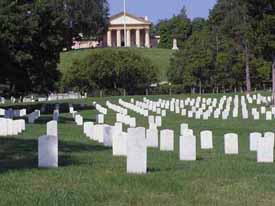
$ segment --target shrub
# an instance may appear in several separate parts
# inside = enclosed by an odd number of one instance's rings
[[[149,87],[149,85],[158,81],[157,76],[157,70],[150,60],[139,55],[132,51],[128,50],[123,50],[103,49],[98,51],[94,51],[81,61],[75,60],[72,65],[66,73],[64,77],[64,86],[68,88],[73,89],[80,91],[90,91],[97,89],[116,89],[121,88],[125,89],[129,93],[133,93],[137,89],[141,87]]]

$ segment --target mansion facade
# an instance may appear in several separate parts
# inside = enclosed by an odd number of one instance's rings
[[[137,17],[128,13],[125,14],[125,18],[123,12],[122,12],[118,14],[110,17],[110,20],[107,34],[105,36],[103,42],[104,42],[104,46],[111,47],[135,47],[139,48],[141,47],[146,48],[150,48],[151,46],[150,31],[151,22],[147,20],[149,19],[147,17],[141,18],[142,17]],[[126,34],[124,28],[124,24],[126,24]]]
[[[104,36],[102,41],[75,41],[74,44],[73,49],[95,48],[100,47],[110,47],[114,48],[127,47],[142,48],[146,48],[157,47],[159,42],[160,38],[159,36],[153,37],[150,36],[150,31],[151,23],[148,19],[148,17],[138,17],[128,13],[126,13],[124,17],[124,12],[122,12],[117,14],[110,17],[109,20],[109,24],[107,33]],[[125,30],[125,24],[126,26],[126,33]]]

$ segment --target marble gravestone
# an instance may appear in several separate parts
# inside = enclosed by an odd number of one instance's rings
[[[145,134],[145,128],[144,128],[138,127],[140,128],[130,128],[128,129],[127,148],[127,173],[139,174],[143,174],[147,172],[147,150]]]
[[[98,124],[104,124],[104,114],[99,114],[95,117],[98,117],[96,119]]]
[[[99,124],[101,125],[96,125],[95,128],[95,132],[96,140],[100,143],[104,143],[103,130],[105,125]]]
[[[155,123],[157,127],[161,127],[162,125],[162,117],[160,116],[156,116],[155,121]]]
[[[191,161],[195,161],[196,159],[196,137],[192,135],[188,134],[189,135],[180,136],[179,151],[179,156],[180,160]]]
[[[264,138],[269,138],[270,140],[270,142],[269,142],[272,146],[274,149],[274,133],[272,132],[265,132],[264,134]]]
[[[224,148],[225,154],[238,154],[239,150],[238,152],[238,135],[233,133],[229,133],[224,135]]]
[[[272,115],[271,111],[267,111],[266,114],[266,120],[272,120]]]
[[[172,50],[179,50],[178,46],[177,45],[177,39],[175,37],[173,40],[173,45]]]
[[[58,144],[57,137],[55,136],[49,136],[45,135],[38,138],[38,167],[41,168],[57,168],[58,166]]]
[[[126,156],[127,154],[127,138],[128,134],[125,132],[121,132],[113,136],[113,146],[112,144],[113,154],[115,156]]]
[[[53,115],[53,120],[58,121],[59,119],[59,110],[55,109],[57,110],[54,110]]]
[[[161,130],[160,133],[160,150],[163,151],[173,151],[174,149],[174,131],[172,130],[167,129],[165,130]]]
[[[212,131],[201,131],[200,136],[201,149],[212,149],[213,147],[213,135]]]
[[[104,125],[103,130],[103,140],[104,146],[108,147],[112,147],[113,130],[113,126],[108,125]]]
[[[58,125],[57,121],[54,120],[47,123],[47,135],[49,136],[53,136],[58,137]]]
[[[133,117],[129,119],[130,121],[129,122],[129,126],[133,128],[137,127],[136,126],[136,118]]]
[[[258,139],[257,152],[257,162],[260,163],[273,163],[274,159],[274,151],[273,149],[274,137],[263,137],[265,138],[260,138]]]
[[[82,126],[83,124],[83,117],[79,114],[78,113],[75,117],[75,121],[78,126]]]
[[[158,130],[156,129],[147,129],[146,131],[146,135],[147,147],[158,148]]]
[[[94,124],[93,122],[84,122],[83,127],[83,131],[86,136],[91,137],[91,131],[90,131],[92,128]]]
[[[188,124],[182,123],[180,126],[180,134],[183,135],[184,135],[184,133],[188,128]]]
[[[249,140],[250,146],[249,144],[250,151],[257,151],[258,145],[258,141],[261,137],[262,139],[262,134],[257,132],[253,132],[255,133],[250,133]]]

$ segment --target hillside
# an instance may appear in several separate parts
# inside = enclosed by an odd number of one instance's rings
[[[141,55],[142,55],[152,60],[152,61],[156,66],[159,70],[159,77],[161,81],[163,81],[167,80],[166,73],[167,69],[169,66],[169,62],[170,58],[172,55],[173,51],[169,49],[143,49],[131,48],[131,50],[133,50]],[[61,58],[59,68],[62,72],[66,71],[68,67],[70,67],[74,59],[80,59],[84,58],[91,52],[98,50],[99,49],[86,49],[84,50],[78,50],[74,51],[64,52],[61,54]],[[123,49],[122,47],[121,50]]]

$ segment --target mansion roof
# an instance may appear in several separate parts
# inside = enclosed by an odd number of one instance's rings
[[[127,13],[126,14],[126,22],[123,21],[125,21],[124,16],[124,12],[121,12],[117,14],[110,17],[109,22],[110,20],[110,25],[116,26],[121,25],[123,25],[125,23],[128,25],[151,25],[151,22],[147,20],[145,19],[147,18],[137,17],[131,14]]]

